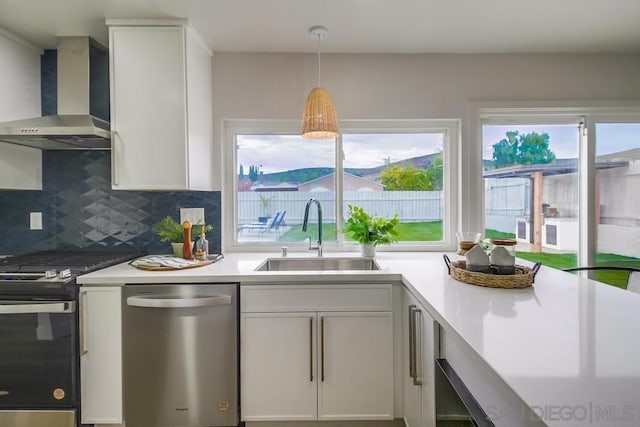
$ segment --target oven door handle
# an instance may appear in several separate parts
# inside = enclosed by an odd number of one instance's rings
[[[26,314],[49,313],[73,313],[76,309],[76,303],[73,301],[49,302],[19,301],[0,301],[0,314]]]
[[[231,295],[223,295],[221,296],[195,297],[191,298],[175,297],[177,298],[157,296],[131,296],[127,298],[127,305],[134,307],[157,308],[191,308],[227,305],[231,304]]]

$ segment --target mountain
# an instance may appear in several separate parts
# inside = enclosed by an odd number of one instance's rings
[[[274,184],[280,183],[299,184],[330,174],[334,172],[334,168],[326,167],[318,167],[316,168],[306,168],[266,174],[263,175],[262,179],[265,183]]]
[[[262,179],[264,183],[275,184],[284,183],[295,184],[299,184],[316,179],[334,172],[334,168],[326,167],[319,167],[315,168],[305,168],[266,174],[263,175]],[[403,166],[409,164],[416,168],[423,169],[428,169],[432,162],[434,157],[440,155],[440,153],[431,154],[402,160],[385,165],[369,168],[345,168],[345,172],[373,181],[379,181],[379,177],[382,171],[390,165],[398,165]]]
[[[440,153],[435,153],[427,155],[415,157],[391,163],[388,165],[383,165],[371,168],[345,168],[345,172],[371,180],[376,181],[378,180],[380,175],[388,166],[393,165],[403,166],[410,165],[418,169],[428,169],[431,165],[435,157],[440,155]]]

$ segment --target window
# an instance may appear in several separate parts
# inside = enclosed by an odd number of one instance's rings
[[[429,249],[450,249],[455,210],[452,202],[453,172],[455,163],[451,160],[456,152],[458,121],[436,121],[350,122],[342,124],[342,136],[334,140],[307,140],[298,135],[299,122],[228,121],[225,128],[229,146],[225,163],[231,166],[225,174],[225,192],[225,219],[224,247],[228,250],[272,249],[284,245],[303,248],[307,239],[317,240],[317,215],[315,207],[310,210],[309,227],[305,233],[301,229],[306,203],[310,198],[317,198],[322,206],[323,240],[327,250],[357,250],[356,243],[341,231],[350,204],[363,207],[369,214],[390,217],[398,213],[401,223],[399,241],[388,248],[392,250]]]
[[[516,249],[518,257],[557,268],[568,268],[576,265],[577,261],[579,226],[579,190],[578,167],[579,139],[579,120],[576,116],[573,124],[526,124],[526,118],[510,125],[486,124],[482,125],[483,151],[483,176],[485,184],[485,228],[484,233],[486,238],[515,238],[518,243]]]
[[[494,235],[514,237],[518,240],[517,256],[560,269],[575,266],[640,266],[640,254],[637,243],[640,238],[640,209],[634,191],[640,183],[639,151],[640,147],[640,110],[634,107],[534,109],[480,108],[480,123],[483,145],[483,174],[485,185],[484,205],[485,231],[488,238]],[[620,287],[626,287],[626,273],[597,272],[593,278]]]
[[[595,139],[596,143],[595,158],[596,173],[595,180],[595,235],[596,247],[595,264],[599,266],[626,266],[640,268],[640,199],[636,195],[640,186],[640,123],[604,123],[595,123]],[[595,273],[596,280],[624,288],[627,280],[627,273],[618,271],[599,271]]]
[[[344,134],[342,138],[344,154],[343,193],[343,205],[353,204],[364,208],[368,213],[391,218],[397,212],[401,220],[399,242],[426,242],[443,240],[444,185],[443,150],[447,133],[440,131],[429,133],[355,133]]]
[[[237,192],[237,242],[249,244],[262,243],[287,243],[302,242],[309,236],[317,236],[317,214],[315,210],[310,210],[310,225],[307,232],[302,232],[301,227],[307,200],[312,197],[320,200],[323,210],[323,241],[336,241],[335,190],[332,179],[335,174],[335,140],[309,140],[298,135],[248,134],[236,134],[235,139],[236,148]]]

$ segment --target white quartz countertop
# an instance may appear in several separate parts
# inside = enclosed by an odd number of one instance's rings
[[[640,426],[640,295],[552,269],[543,267],[537,274],[534,286],[523,289],[493,289],[460,283],[449,277],[441,254],[418,252],[377,252],[376,261],[382,269],[377,271],[254,272],[255,268],[266,258],[279,256],[265,253],[226,253],[224,259],[211,265],[188,270],[153,272],[139,270],[125,263],[79,277],[77,282],[83,285],[120,285],[138,283],[184,283],[207,282],[273,283],[327,282],[341,280],[359,282],[402,281],[441,325],[462,338],[513,391],[549,425]],[[352,253],[328,253],[325,257],[356,256]],[[289,257],[313,256],[313,254],[290,254]]]

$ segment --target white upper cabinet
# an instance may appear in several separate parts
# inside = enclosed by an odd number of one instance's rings
[[[0,122],[10,121],[40,116],[41,112],[40,91],[41,86],[40,77],[40,62],[41,50],[12,34],[0,29],[0,95]],[[42,190],[42,152],[37,149],[0,142],[0,189],[23,190]]]
[[[133,190],[212,190],[212,108],[211,53],[188,27],[181,25],[141,25],[135,21],[128,26],[125,20],[106,20],[109,26],[112,148],[112,185],[114,189]]]

